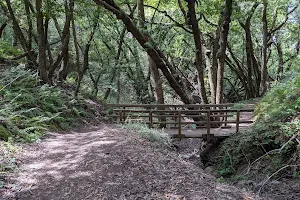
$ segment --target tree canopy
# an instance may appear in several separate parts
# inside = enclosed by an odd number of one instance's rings
[[[41,83],[52,84],[76,84],[75,97],[81,92],[112,102],[163,103],[172,101],[187,103],[213,103],[232,102],[262,96],[276,81],[280,81],[284,73],[293,70],[299,66],[299,48],[300,16],[297,0],[234,1],[230,0],[220,1],[175,0],[171,1],[157,0],[129,0],[125,1],[97,0],[92,1],[70,0],[53,1],[49,0],[28,1],[2,0],[0,14],[0,42],[1,48],[0,55],[1,63],[26,63],[27,68],[38,71]]]

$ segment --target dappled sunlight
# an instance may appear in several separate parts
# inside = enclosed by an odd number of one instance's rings
[[[55,137],[47,138],[38,145],[38,151],[35,149],[26,153],[27,159],[34,158],[34,162],[25,163],[21,168],[18,177],[14,180],[19,183],[22,188],[23,192],[29,191],[42,187],[46,187],[50,184],[56,184],[57,181],[76,181],[76,179],[89,178],[93,175],[95,168],[92,166],[94,161],[108,157],[107,153],[101,152],[105,149],[112,147],[121,143],[120,138],[107,136],[107,130],[103,129],[104,130],[97,130],[84,133],[72,132],[72,134],[55,134]],[[113,130],[117,132],[119,130]]]
[[[133,135],[133,133],[126,134],[120,130],[108,127],[102,127],[102,129],[84,132],[74,132],[71,134],[58,134],[52,133],[52,137],[46,139],[24,152],[25,160],[14,180],[16,187],[16,195],[20,196],[22,200],[45,199],[140,199],[170,199],[172,196],[178,198],[183,196],[188,199],[202,199],[206,197],[213,197],[222,196],[221,193],[231,197],[240,197],[241,192],[232,190],[234,194],[231,193],[231,186],[225,187],[216,184],[213,177],[204,173],[203,170],[195,166],[186,160],[180,159],[176,155],[167,150],[154,148],[146,141]]]

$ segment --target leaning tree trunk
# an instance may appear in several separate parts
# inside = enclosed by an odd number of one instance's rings
[[[7,26],[7,22],[6,22],[2,24],[0,28],[0,38],[1,38],[5,28]]]
[[[128,15],[113,2],[108,0],[94,0],[95,3],[102,6],[106,9],[115,14],[118,19],[122,20],[128,31],[132,33],[133,36],[145,50],[158,67],[162,72],[168,81],[170,85],[185,104],[189,104],[194,103],[192,99],[185,89],[184,85],[182,85],[182,82],[177,81],[174,74],[172,72],[172,68],[174,68],[164,54],[157,48],[149,35],[145,35],[141,30],[140,31]]]
[[[148,59],[150,71],[155,85],[155,95],[156,101],[160,104],[164,104],[164,94],[162,84],[162,79],[161,79],[159,71],[155,63],[149,55],[148,54]],[[144,0],[137,0],[138,14],[139,18],[139,26],[141,29],[145,29],[145,19],[144,4]]]

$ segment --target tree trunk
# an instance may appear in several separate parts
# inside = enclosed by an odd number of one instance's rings
[[[36,57],[34,56],[34,52],[32,51],[31,50],[25,37],[21,29],[17,19],[16,18],[13,9],[12,9],[10,0],[5,0],[6,2],[9,14],[9,18],[12,20],[13,24],[13,29],[17,39],[19,40],[21,45],[23,49],[23,50],[28,52],[27,56],[27,60],[28,59],[32,62],[35,67],[38,67],[38,63],[36,61]]]
[[[7,25],[7,22],[5,22],[5,23],[1,25],[0,30],[0,38],[2,38],[2,35],[4,30]]]
[[[233,53],[230,47],[229,45],[228,48],[230,55],[234,62],[234,63],[233,63],[229,57],[227,57],[225,61],[226,61],[227,64],[236,75],[242,84],[242,86],[245,90],[245,98],[246,98],[251,95],[249,95],[249,84],[247,84],[247,74],[244,69],[243,63],[241,63]],[[235,63],[235,65],[234,64]]]
[[[98,84],[100,80],[101,75],[101,71],[97,76],[96,80],[94,77],[91,73],[89,73],[90,77],[91,81],[92,79],[93,85],[92,96],[96,98],[98,94]]]
[[[245,30],[246,50],[246,54],[247,72],[247,80],[249,87],[250,91],[249,98],[257,97],[256,96],[256,92],[255,92],[257,89],[257,85],[255,86],[253,82],[253,67],[252,50],[250,49],[254,48],[251,46],[253,45],[252,40],[250,29],[247,24],[247,27],[243,30]]]
[[[247,75],[247,82],[249,86],[249,94],[248,98],[252,98],[260,96],[259,95],[259,91],[261,80],[259,65],[256,58],[254,54],[253,45],[250,27],[251,25],[251,19],[255,11],[259,4],[260,3],[255,3],[250,10],[245,24],[244,24],[240,22],[240,24],[244,30],[245,34],[246,54]],[[255,83],[253,80],[254,77]]]
[[[208,74],[208,77],[209,81],[211,98],[210,103],[215,104],[216,96],[216,72],[215,68],[211,63],[210,59],[211,53],[211,51],[207,49],[206,44],[203,37],[202,33],[200,32],[202,46],[202,50],[204,53],[205,59],[205,63]]]
[[[28,0],[24,0],[25,9],[26,13],[26,15],[28,26],[29,27],[28,30],[28,49],[31,49],[32,47],[33,30],[32,20],[30,15],[31,15],[29,2]]]
[[[46,58],[47,60],[46,53],[46,41],[45,34],[43,17],[42,8],[42,0],[36,0],[36,8],[37,30],[38,36],[37,34],[38,44],[38,68],[40,75],[41,78],[44,83],[48,83],[49,82],[48,80],[46,62]]]
[[[174,68],[172,65],[161,51],[154,45],[149,45],[149,43],[155,44],[154,43],[149,35],[147,36],[140,31],[133,22],[130,17],[113,2],[106,0],[107,1],[101,0],[94,0],[94,2],[102,6],[106,9],[115,14],[118,19],[122,20],[128,31],[132,33],[133,36],[145,50],[152,59],[156,64],[158,68],[160,68],[170,85],[180,97],[184,103],[189,104],[193,103],[193,100],[191,98],[184,89],[184,87],[181,82],[178,82],[175,78],[173,73],[172,75],[172,68]]]
[[[48,38],[48,31],[50,18],[48,17],[46,17],[44,27],[45,25],[45,35],[46,45],[48,57],[50,67],[53,63],[53,59],[51,50]],[[48,70],[48,65],[47,68]]]
[[[78,45],[76,45],[77,63],[77,83],[75,93],[75,97],[77,97],[79,92],[82,80],[84,75],[88,69],[89,65],[89,52],[91,45],[96,29],[98,25],[98,16],[97,19],[94,20],[94,23],[92,31],[90,34],[90,36],[88,42],[85,46],[83,54],[83,63],[82,68],[80,68],[79,61],[79,52],[78,43],[76,35],[76,31],[75,27],[74,18],[72,18],[72,23],[74,39],[74,43]]]
[[[155,87],[155,96],[157,103],[162,104],[164,104],[164,94],[162,84],[162,79],[161,79],[159,71],[155,63],[149,55],[148,54],[148,59],[150,71],[154,81]],[[139,18],[139,24],[140,28],[145,29],[145,24],[144,26],[145,19],[144,4],[144,0],[137,0],[138,14]]]
[[[67,50],[67,53],[63,60],[63,63],[60,69],[59,68],[58,76],[59,74],[59,79],[61,82],[65,81],[69,72],[70,63],[69,60],[70,57],[69,52],[69,47]],[[55,17],[51,18],[53,19],[55,26],[60,37],[62,44],[63,42],[62,34],[63,36],[63,34],[56,18]]]
[[[261,91],[263,95],[267,90],[268,86],[268,79],[267,62],[267,58],[268,40],[268,32],[267,13],[268,0],[263,0],[263,11],[262,15],[263,31],[263,36],[262,53],[262,57],[261,76]]]
[[[283,52],[281,46],[282,45],[278,42],[276,45],[276,47],[278,55],[278,61],[277,76],[277,80],[281,80],[280,79],[283,74],[284,68],[283,69],[284,64],[283,57]]]
[[[164,93],[162,85],[163,80],[162,79],[159,72],[158,68],[156,66],[155,62],[149,57],[148,56],[149,65],[154,82],[155,86],[154,85],[155,94],[155,98],[158,104],[164,104]]]
[[[220,39],[219,44],[220,48],[217,55],[218,59],[217,79],[216,98],[216,103],[220,105],[223,101],[223,83],[224,69],[226,54],[226,50],[228,35],[229,31],[230,19],[232,11],[232,0],[226,0],[224,12],[223,10],[223,23],[221,27],[220,28]]]
[[[73,18],[74,0],[70,0],[68,5],[67,1],[65,2],[66,18],[65,24],[64,27],[62,34],[62,44],[60,52],[52,66],[50,68],[48,75],[49,80],[51,80],[53,77],[55,71],[61,64],[61,63],[66,55],[67,56],[69,47],[70,35],[70,29],[71,21]]]
[[[192,1],[188,1],[188,5],[190,20],[190,22],[192,26],[192,30],[195,44],[196,52],[196,67],[198,74],[199,93],[202,103],[207,104],[208,102],[207,98],[206,93],[204,82],[204,76],[202,62],[203,62],[202,49],[201,43],[200,32],[198,24],[198,21],[196,17],[195,6],[195,0],[190,0]]]

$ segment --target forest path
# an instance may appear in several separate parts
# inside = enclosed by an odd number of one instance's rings
[[[20,156],[20,165],[18,170],[12,176],[10,180],[11,185],[11,189],[0,195],[0,199],[45,200],[75,200],[96,199],[94,200],[165,199],[174,200],[193,199],[197,200],[206,199],[255,199],[251,194],[229,185],[218,183],[215,178],[207,174],[200,168],[179,158],[177,154],[165,148],[158,147],[138,137],[137,134],[129,133],[113,126],[105,125],[82,132],[70,132],[66,134],[50,133],[39,143],[28,145]]]

